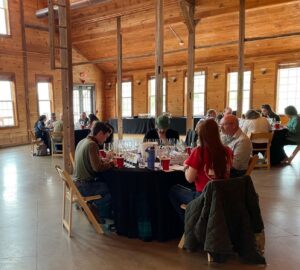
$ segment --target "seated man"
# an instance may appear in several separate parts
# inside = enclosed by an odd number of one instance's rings
[[[46,127],[50,129],[53,129],[54,127],[54,125],[56,121],[56,115],[55,113],[51,113],[51,114],[50,118],[51,117],[46,123]]]
[[[107,217],[111,214],[109,212],[111,197],[108,188],[106,184],[100,181],[99,172],[110,169],[110,168],[114,167],[114,163],[105,159],[99,158],[98,155],[99,148],[98,144],[103,144],[109,135],[110,131],[109,127],[103,122],[95,122],[95,123],[91,132],[91,135],[84,139],[79,142],[76,148],[75,155],[75,161],[74,180],[76,185],[82,196],[86,196],[101,195],[102,198],[93,202],[93,206],[92,210],[96,210],[94,208],[98,208],[98,212],[93,211],[97,219],[101,218]],[[101,223],[103,220],[101,219]]]
[[[152,129],[147,132],[144,137],[144,142],[148,140],[161,140],[163,144],[167,144],[169,139],[173,139],[176,141],[180,140],[179,139],[179,134],[178,132],[174,130],[169,128],[170,124],[170,118],[166,115],[160,115],[156,120],[156,124],[157,128],[156,129]]]
[[[79,123],[80,127],[81,126],[87,127],[89,123],[89,120],[86,114],[86,112],[82,112],[80,116]]]
[[[222,138],[223,143],[231,148],[234,156],[233,161],[233,167],[230,173],[232,177],[237,177],[241,176],[245,174],[248,167],[248,163],[252,152],[252,145],[250,140],[245,133],[243,133],[239,126],[238,118],[233,115],[225,115],[221,121],[221,127],[223,135]]]
[[[60,120],[59,120],[54,123],[53,132],[63,132],[63,114],[60,114]],[[56,136],[58,135],[54,136],[53,134],[53,140],[56,142],[62,142],[62,137],[60,136]],[[62,150],[61,146],[59,145],[57,145],[57,149],[55,150]]]

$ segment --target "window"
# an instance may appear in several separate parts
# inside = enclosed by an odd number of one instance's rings
[[[122,82],[122,116],[125,117],[131,117],[132,115],[132,82],[130,81],[126,81],[128,82]]]
[[[8,35],[10,34],[9,27],[8,13],[8,9],[7,0],[0,0],[0,35]]]
[[[52,86],[51,82],[42,82],[40,81],[37,83],[38,97],[39,115],[46,115],[47,119],[50,119],[51,111],[51,90]]]
[[[148,81],[148,101],[149,113],[151,116],[155,116],[156,111],[155,102],[156,98],[155,87],[156,80],[155,77],[150,77]],[[163,112],[166,112],[166,78],[163,78]]]
[[[13,79],[11,75],[7,76],[4,76],[0,75],[0,127],[5,127],[14,126],[16,125],[15,112],[15,104],[14,95],[15,91]]]
[[[73,87],[73,107],[74,123],[78,122],[80,118],[80,114],[83,112],[86,112],[87,116],[92,113],[94,112],[94,86],[92,85],[78,85]]]
[[[232,108],[232,110],[237,110],[237,101],[238,81],[238,72],[229,72],[228,75],[228,102],[228,106]],[[243,95],[242,113],[245,113],[250,107],[250,98],[251,78],[251,71],[244,71],[243,93]]]
[[[205,75],[205,71],[199,71],[194,73],[194,84],[193,103],[193,115],[195,116],[204,115],[205,113],[205,79],[206,81]],[[185,87],[187,90],[187,77],[185,77]]]
[[[278,76],[277,101],[277,106],[276,111],[280,114],[284,114],[284,110],[287,106],[291,105],[295,106],[298,112],[300,111],[300,67],[294,67],[290,68],[279,68],[278,72]]]

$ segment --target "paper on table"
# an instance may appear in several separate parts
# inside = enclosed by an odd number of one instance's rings
[[[178,170],[183,171],[184,170],[184,166],[183,165],[173,164],[175,165],[171,165],[170,168],[173,170]]]

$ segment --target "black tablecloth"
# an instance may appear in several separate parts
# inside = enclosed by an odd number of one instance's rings
[[[122,118],[123,124],[123,133],[128,134],[144,134],[151,129],[155,127],[155,119],[153,118],[124,118],[123,120]],[[185,135],[186,133],[186,117],[172,117],[170,121],[170,128],[175,130],[179,132],[180,135]],[[118,132],[118,128],[117,119],[113,118],[108,121],[113,127],[114,128],[114,132],[117,133]],[[200,118],[198,118],[200,117],[194,118],[194,127],[199,120]]]
[[[79,142],[80,141],[85,138],[87,137],[90,132],[90,130],[88,129],[83,129],[81,130],[74,130],[74,134],[75,148],[76,150],[76,147]]]
[[[140,238],[144,240],[151,240],[155,239],[159,241],[165,241],[180,236],[183,231],[183,226],[171,204],[168,197],[168,192],[171,186],[177,183],[186,184],[184,173],[180,171],[176,171],[167,173],[160,171],[151,171],[147,169],[115,169],[98,174],[108,185],[111,192],[113,209],[115,217],[115,221],[118,234],[134,238]],[[145,236],[145,229],[147,232]]]
[[[270,150],[270,154],[271,164],[274,165],[278,164],[286,158],[287,156],[284,150],[284,142],[285,142],[288,131],[287,129],[279,129],[273,131],[273,136],[271,145]]]
[[[144,134],[149,130],[155,127],[155,122],[154,118],[145,119],[141,118],[124,118],[123,120],[122,118],[123,124],[123,133],[130,134]],[[108,121],[114,128],[114,132],[117,133],[118,131],[118,126],[117,119],[111,119]]]

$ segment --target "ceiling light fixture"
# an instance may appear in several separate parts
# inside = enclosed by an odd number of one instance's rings
[[[180,46],[183,46],[184,44],[184,42],[175,31],[172,27],[173,26],[169,25],[169,28],[174,35],[177,39],[179,43]]]

